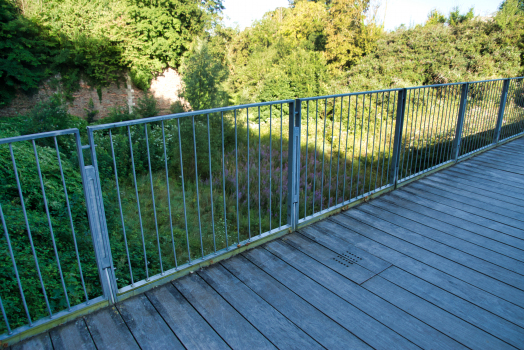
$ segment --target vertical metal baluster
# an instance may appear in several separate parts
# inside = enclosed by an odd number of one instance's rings
[[[432,91],[434,91],[431,95],[431,101],[429,105],[429,122],[428,120],[429,126],[428,134],[426,140],[426,141],[424,165],[425,169],[423,170],[425,171],[428,169],[430,164],[429,159],[428,153],[430,152],[429,149],[430,147],[433,134],[433,125],[434,117],[432,114],[432,109],[434,113],[434,106],[433,102],[436,94],[434,88],[431,88]]]
[[[461,93],[459,109],[456,128],[455,129],[455,137],[453,143],[453,159],[456,163],[460,156],[462,148],[463,149],[461,141],[463,137],[463,132],[465,116],[467,111],[469,83],[464,83],[461,87]]]
[[[385,152],[387,141],[387,135],[389,115],[390,94],[392,93],[388,92],[387,104],[386,113],[385,135],[384,142],[384,155],[382,159],[382,164],[381,179],[381,183],[380,187],[384,186],[383,185],[383,181],[384,177],[383,178],[384,167],[386,155],[386,150]],[[389,147],[388,149],[388,166],[389,164]],[[390,136],[390,142],[391,140],[391,134]]]
[[[376,175],[374,188],[377,189],[378,178],[380,162],[380,154],[382,138],[382,131],[384,103],[384,92],[382,92],[381,110],[380,119],[380,129],[379,142],[379,146],[377,160],[377,170]]]
[[[503,113],[500,133],[499,140],[503,140],[509,136],[503,136],[509,133],[511,137],[514,133],[517,128],[515,128],[516,123],[509,124],[509,127],[505,129],[507,132],[503,134],[502,132],[502,128],[505,120],[511,121],[517,119],[515,113],[515,108],[508,107],[504,109]],[[508,90],[507,94],[506,107],[509,101],[514,101],[515,97],[515,89],[511,88],[512,84],[511,83],[515,80],[509,80],[508,85]]]
[[[351,102],[351,96],[348,96],[348,117],[347,122],[346,137],[344,161],[344,174],[343,185],[342,202],[346,201],[345,200],[345,192],[346,182],[347,162],[347,146],[349,134],[350,113],[351,107],[350,100]]]
[[[313,189],[312,198],[313,196],[312,205],[312,215],[315,214],[315,203],[316,183],[316,175],[317,171],[316,166],[317,146],[318,125],[318,98],[316,101],[316,105],[315,126],[315,139],[314,158],[313,179]]]
[[[44,205],[51,237],[55,257],[58,267],[61,282],[67,305],[68,310],[70,310],[70,303],[61,266],[55,239],[50,216],[44,185],[43,179],[40,166],[39,159],[36,147],[36,143],[33,139],[32,142],[37,168],[37,170],[41,187]]]
[[[9,143],[9,148],[14,172],[18,190],[26,227],[30,244],[32,251],[39,279],[44,297],[50,318],[53,316],[47,295],[42,277],[36,252],[33,242],[32,235],[30,229],[26,210],[25,203],[19,179],[18,172],[11,143]]]
[[[340,151],[341,138],[342,134],[341,133],[342,127],[342,123],[343,103],[343,97],[341,97],[340,111],[340,115],[339,136],[339,140],[337,160],[337,173],[336,190],[335,205],[339,204],[338,203],[339,182],[340,159],[340,157],[341,149]]]
[[[439,99],[439,108],[438,117],[439,123],[437,141],[437,147],[434,147],[433,158],[435,159],[435,163],[434,166],[441,164],[440,159],[440,151],[442,147],[442,129],[444,122],[444,118],[445,96],[445,92],[444,92],[448,87],[449,86],[444,86],[441,91],[444,91]],[[436,153],[436,158],[435,155],[435,150],[437,150]],[[442,110],[442,115],[441,113]]]
[[[334,134],[335,116],[335,112],[336,100],[334,97],[333,102],[333,111],[332,116],[333,114],[332,121],[332,133],[330,149],[330,153],[329,174],[328,195],[328,202],[327,207],[329,208],[330,207],[331,193],[332,173],[332,169],[333,149],[333,138]]]
[[[370,93],[369,98],[368,118],[367,133],[366,142],[365,159],[364,174],[363,179],[364,179],[363,183],[362,194],[366,193],[365,189],[365,185],[367,174],[367,162],[368,148],[369,140],[370,122],[371,110],[372,100],[372,96]]]
[[[179,152],[181,172],[181,180],[183,195],[184,220],[185,226],[186,239],[188,254],[188,262],[190,265],[191,261],[191,256],[189,239],[188,232],[187,215],[186,206],[186,202],[184,178],[183,166],[182,149],[181,141],[180,124],[180,118],[177,118],[178,135],[179,147]]]
[[[320,211],[324,210],[323,209],[323,204],[324,176],[324,158],[325,138],[326,121],[327,117],[327,100],[326,98],[324,102],[325,106],[324,121],[323,141],[322,154],[323,152],[322,159],[322,167],[321,186],[321,196]]]
[[[225,239],[226,243],[226,250],[230,249],[229,248],[228,238],[227,225],[226,199],[225,182],[226,178],[225,171],[225,156],[224,135],[224,116],[222,111],[221,113],[221,128],[222,134],[221,132],[222,150],[222,163],[223,185],[223,196],[224,218]]]
[[[249,124],[249,112],[248,108],[246,108],[247,124],[247,194],[248,216],[248,227],[249,241],[251,238],[251,229],[250,218],[251,220],[250,213],[250,155]]]
[[[146,140],[146,145],[148,161],[149,176],[150,180],[150,184],[152,199],[153,209],[155,224],[155,228],[157,241],[159,260],[161,272],[162,276],[164,274],[160,243],[159,238],[158,224],[157,217],[155,199],[153,185],[152,172],[151,165],[151,161],[149,145],[147,127],[148,124],[144,124],[144,128]]]
[[[305,197],[304,202],[304,218],[308,217],[307,216],[307,185],[308,181],[307,174],[308,167],[307,169],[308,159],[308,154],[309,142],[308,144],[309,136],[309,100],[305,103],[307,104],[306,125],[306,146],[305,167],[305,174],[304,193]]]
[[[128,264],[129,268],[131,283],[132,287],[134,285],[134,281],[132,272],[132,268],[130,258],[127,239],[127,236],[125,228],[125,224],[123,214],[123,209],[122,209],[120,193],[118,175],[115,155],[111,129],[109,131],[111,150],[113,161],[114,170],[116,187],[117,191],[117,195],[119,206],[120,215],[124,238],[125,245]],[[56,144],[56,137],[55,142]],[[65,182],[64,185],[65,188]]]
[[[415,146],[412,154],[412,158],[410,171],[414,171],[415,175],[417,172],[418,154],[418,150],[420,143],[420,137],[421,133],[419,130],[418,134],[418,138],[417,136],[414,137],[418,140],[416,141],[417,153],[417,161],[416,159],[414,167],[413,165],[413,160],[415,157]],[[419,90],[418,88],[417,103],[416,114],[415,131],[417,132],[418,127],[417,123],[418,119],[418,114],[420,103],[420,91],[423,90],[425,95],[425,88],[420,88]],[[422,115],[420,118],[421,126],[422,124]],[[411,175],[413,173],[410,173],[410,177]]]
[[[448,100],[446,110],[446,141],[445,146],[443,150],[442,156],[444,161],[449,161],[450,144],[451,138],[447,136],[450,131],[453,136],[452,130],[453,124],[454,97],[456,94],[456,86],[451,86],[450,88],[451,92],[449,93],[447,98]],[[448,96],[451,95],[451,97]]]
[[[32,320],[28,308],[20,278],[17,266],[12,247],[5,220],[3,213],[2,207],[0,202],[0,217],[2,224],[8,248],[10,257],[12,262],[15,275],[22,300],[22,301],[29,325],[32,326]]]
[[[390,125],[390,134],[389,141],[388,152],[389,156],[388,157],[388,161],[387,170],[386,179],[389,179],[389,171],[391,166],[390,163],[392,156],[391,150],[392,142],[393,136],[394,138],[393,131],[393,116],[392,118],[392,122]],[[394,99],[393,106],[397,106],[396,105],[397,97],[400,93],[398,90],[396,95],[395,93],[394,95]],[[389,101],[388,103],[388,109],[389,107]],[[394,107],[393,107],[393,111],[395,111]]]
[[[489,120],[489,100],[491,97],[491,92],[493,89],[493,83],[487,83],[486,85],[488,86],[486,90],[489,89],[490,91],[489,96],[481,101],[480,106],[480,113],[476,115],[477,117],[475,121],[474,127],[475,131],[474,132],[476,137],[471,139],[470,143],[468,145],[473,148],[472,152],[476,151],[480,147],[482,146],[482,142],[480,141],[482,138],[482,134],[486,134],[485,129],[486,121]],[[474,85],[481,88],[485,87],[479,84]]]
[[[351,170],[351,174],[350,193],[349,200],[353,199],[352,198],[352,190],[353,180],[354,160],[354,156],[356,145],[356,128],[357,124],[358,106],[358,99],[359,95],[356,95],[355,102],[355,119],[353,136],[354,140],[352,156]],[[357,191],[356,196],[358,196],[358,184],[357,187]]]
[[[408,177],[412,176],[416,167],[416,163],[414,168],[413,163],[415,156],[415,151],[418,150],[418,140],[420,136],[420,133],[417,132],[418,128],[419,117],[418,113],[419,109],[420,93],[423,88],[416,89],[417,96],[416,97],[416,103],[415,100],[415,91],[413,94],[413,100],[411,124],[411,131],[412,129],[410,141],[413,140],[413,148],[411,152],[411,161],[409,161],[409,156],[408,154],[409,168],[409,173]],[[412,132],[414,128],[414,133]],[[417,133],[419,134],[417,138]],[[413,117],[414,112],[414,118]]]
[[[479,125],[482,125],[479,121],[483,118],[478,115],[471,115],[476,117],[472,122],[467,124],[472,130],[472,132],[467,139],[464,134],[465,130],[463,128],[462,143],[462,147],[465,151],[464,154],[470,153],[469,149],[476,144],[472,139],[476,135]],[[468,110],[466,105],[464,120],[464,126],[466,125],[467,115]],[[470,84],[470,93],[472,90],[472,88],[478,86],[478,84]],[[476,103],[472,100],[473,106]],[[473,95],[468,95],[471,96],[473,99]],[[481,112],[482,114],[482,107]]]
[[[172,246],[174,257],[175,264],[175,268],[178,268],[175,243],[174,240],[173,224],[172,219],[172,211],[170,197],[170,190],[169,181],[168,168],[167,155],[165,137],[165,133],[164,120],[161,123],[162,134],[163,146],[164,158],[165,162],[166,184],[167,195],[170,226],[170,230],[172,242]]]
[[[489,101],[487,110],[488,108],[487,114],[492,118],[486,118],[483,128],[485,131],[485,136],[488,136],[491,141],[495,135],[495,130],[497,122],[497,107],[499,107],[500,103],[496,103],[497,98],[501,95],[502,89],[498,90],[496,85],[498,85],[499,81],[491,83],[495,86],[488,101],[492,100],[491,107]],[[491,144],[491,142],[483,142],[481,149]]]
[[[258,108],[258,117],[259,123],[258,127],[259,131],[258,150],[258,195],[259,227],[259,235],[263,234],[262,233],[262,229],[261,210],[261,158],[261,124],[260,105]]]
[[[374,149],[376,134],[376,119],[378,110],[377,105],[378,107],[378,96],[376,96],[375,110],[374,123],[374,130],[372,137],[373,135],[372,153],[371,151],[372,156],[370,166],[370,173],[369,186],[368,188],[369,192],[373,190],[371,190],[372,176],[373,165],[374,159]],[[377,172],[378,174],[378,170],[377,168]]]
[[[143,247],[144,258],[146,274],[146,280],[149,280],[149,276],[147,256],[145,241],[142,221],[140,203],[137,184],[135,167],[131,135],[129,126],[127,126],[128,138],[129,143],[133,174],[134,183],[136,199],[137,199],[137,204],[139,220]]]
[[[409,110],[411,99],[411,89],[405,91],[407,95],[405,98],[406,99],[403,123],[403,128],[402,135],[404,140],[399,157],[399,170],[398,179],[400,180],[408,177],[407,171],[408,169],[406,165],[408,162],[410,154],[412,154],[411,149],[411,141],[413,125],[413,118],[410,119],[409,115],[410,109]],[[408,128],[410,129],[410,133],[408,135]]]
[[[237,111],[235,108],[234,112],[235,132],[235,165],[236,187],[236,203],[237,225],[237,235],[238,245],[240,242],[240,238],[239,231],[240,227],[239,222],[239,194],[238,173],[238,145],[237,124]]]
[[[423,102],[425,105],[425,110],[423,116],[423,121],[421,126],[422,128],[422,150],[420,153],[421,158],[419,163],[417,164],[419,165],[418,170],[416,173],[423,171],[424,158],[423,154],[425,146],[426,146],[425,142],[426,136],[427,138],[426,131],[426,123],[428,115],[428,109],[429,103],[426,102],[429,100],[430,92],[430,88],[426,88],[427,92],[427,97],[425,93],[424,97]]]
[[[457,120],[453,117],[456,115],[458,116],[459,112],[457,111],[455,114],[456,107],[455,109],[457,97],[457,95],[459,96],[458,101],[459,99],[459,107],[460,105],[460,96],[461,86],[460,89],[458,84],[457,86],[453,86],[453,92],[454,100],[451,104],[449,114],[450,114],[449,127],[448,127],[451,132],[450,144],[448,146],[446,152],[446,157],[449,161],[453,159],[452,155],[453,151],[453,145],[455,134],[454,130],[457,124]]]
[[[507,90],[505,93],[506,88],[504,87],[505,85],[505,81],[498,81],[502,83],[502,84],[500,91],[498,95],[496,90],[494,91],[494,95],[500,100],[497,104],[497,100],[496,98],[493,102],[492,112],[495,117],[494,120],[494,124],[493,128],[491,132],[491,140],[492,140],[497,136],[498,139],[500,137],[496,135],[498,126],[498,112],[502,103],[503,104],[505,109],[505,99],[503,102],[503,98],[506,99],[507,97]],[[491,144],[493,142],[489,142],[488,144],[483,147],[485,147]],[[504,93],[506,97],[502,96]]]
[[[269,153],[269,231],[273,230],[272,229],[272,105],[270,105],[270,127],[269,125],[270,132]]]
[[[192,116],[192,125],[194,150],[195,168],[196,191],[197,199],[198,222],[199,224],[199,234],[202,258],[204,257],[203,242],[202,232],[201,225],[201,217],[199,201],[199,190],[198,181],[199,183],[198,172],[197,156],[196,145],[195,123],[195,118],[196,117]]]
[[[74,228],[68,195],[61,160],[56,136],[53,137],[59,166],[64,193],[65,197],[68,216],[70,224],[75,251],[81,282],[86,302],[89,302],[89,299],[85,284],[81,263],[79,255],[77,243],[76,236]]]
[[[215,234],[214,215],[214,211],[213,190],[213,183],[212,170],[211,155],[210,134],[209,113],[207,115],[207,123],[208,145],[209,164],[210,184],[210,189],[211,211],[211,217],[212,215],[211,222],[212,226],[213,244],[214,253],[216,253],[216,239]]]
[[[490,107],[490,102],[496,89],[495,82],[489,82],[485,84],[487,85],[486,90],[490,89],[489,90],[484,101],[481,102],[481,112],[477,118],[477,122],[475,128],[477,132],[476,135],[478,135],[471,143],[473,149],[472,153],[473,152],[483,147],[482,137],[487,135],[490,131],[485,128],[489,127],[490,117],[490,113],[492,109]],[[485,87],[479,84],[477,86]]]
[[[7,329],[7,333],[8,335],[12,334],[12,331],[6,314],[1,297],[0,298],[0,307],[4,320]]]
[[[365,105],[365,99],[366,95],[363,95],[362,111],[361,126],[361,137],[359,141],[359,157],[358,161],[357,178],[357,190],[356,197],[357,199],[359,195],[360,173],[360,160],[362,151],[361,150],[362,146],[363,130],[364,121]]]
[[[439,164],[444,163],[446,160],[444,155],[447,145],[448,126],[450,98],[449,99],[450,91],[451,89],[452,91],[452,86],[446,86],[446,89],[444,93],[444,97],[443,118],[443,128],[444,130],[442,134],[441,133],[443,140],[441,149],[438,151],[440,152],[438,157],[439,161]]]
[[[282,164],[283,166],[282,158],[283,150],[282,146],[283,136],[283,128],[282,124],[283,116],[283,106],[284,105],[280,104],[280,109],[281,113],[280,120],[280,204],[279,209],[280,207],[279,220],[279,229],[282,225],[282,219],[281,221],[282,216],[282,189],[283,185]]]

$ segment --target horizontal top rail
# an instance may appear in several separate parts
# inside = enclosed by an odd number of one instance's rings
[[[376,93],[389,92],[399,91],[403,89],[401,88],[393,88],[395,89],[390,89],[378,90],[370,91],[356,92],[339,94],[329,95],[302,98],[297,99],[303,102],[315,100],[321,100],[331,98],[335,98],[353,96]]]
[[[46,132],[35,134],[23,135],[0,139],[0,144],[7,144],[15,142],[31,140],[41,139],[43,138],[57,136],[73,134],[79,134],[79,130],[76,128],[69,129],[54,131]]]
[[[265,106],[282,104],[294,102],[294,100],[280,100],[278,101],[264,102],[241,105],[232,106],[209,109],[188,112],[159,116],[148,118],[127,121],[91,126],[87,127],[88,131],[94,131],[126,126],[140,125],[141,124],[161,121],[186,117],[192,116],[209,114],[214,113],[225,112],[234,110],[258,107]]]

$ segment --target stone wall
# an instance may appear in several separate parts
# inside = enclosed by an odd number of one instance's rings
[[[143,97],[146,92],[135,87],[127,76],[126,82],[119,86],[114,83],[108,87],[102,89],[102,98],[100,101],[97,91],[83,82],[80,83],[81,89],[73,94],[74,100],[69,106],[68,110],[70,114],[85,118],[89,102],[92,98],[94,109],[99,111],[95,119],[105,118],[108,115],[110,108],[118,106],[130,106],[131,109],[136,103],[138,99]],[[147,91],[152,94],[157,101],[157,105],[161,115],[170,114],[169,107],[176,101],[180,101],[184,106],[189,107],[188,103],[179,97],[178,93],[182,86],[182,82],[181,77],[177,71],[169,67],[151,83],[151,88]],[[49,98],[55,91],[50,88],[48,84],[43,84],[42,88],[31,97],[21,93],[7,106],[0,109],[0,117],[5,116],[15,116],[19,114],[25,114],[31,110],[36,104]]]

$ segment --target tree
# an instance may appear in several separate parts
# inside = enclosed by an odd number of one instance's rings
[[[461,14],[459,9],[458,7],[454,7],[450,13],[447,21],[449,25],[454,26],[455,26],[460,23],[470,20],[474,18],[474,9],[473,7],[469,9],[469,11],[465,14]]]
[[[185,86],[182,95],[190,104],[193,110],[199,110],[218,107],[226,105],[228,100],[227,95],[222,87],[223,82],[227,79],[228,73],[227,67],[217,58],[213,57],[210,53],[207,41],[203,40],[198,40],[195,44],[194,48],[182,67],[183,73],[183,79]]]
[[[327,61],[337,68],[348,68],[357,63],[360,58],[371,51],[375,45],[376,41],[381,34],[382,28],[375,23],[374,16],[370,14],[370,0],[334,0],[329,10],[329,20],[326,26],[327,40],[326,47]]]
[[[428,19],[427,19],[425,24],[427,25],[431,25],[442,24],[446,23],[446,16],[436,9],[432,9],[428,15]]]

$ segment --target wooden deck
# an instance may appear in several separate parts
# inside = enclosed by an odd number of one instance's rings
[[[524,348],[524,137],[342,213],[188,276],[87,316],[16,345],[13,349],[262,349],[370,349],[459,349],[463,348],[490,349]]]

